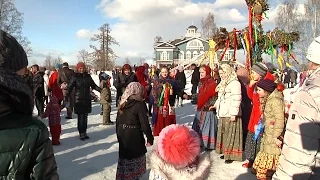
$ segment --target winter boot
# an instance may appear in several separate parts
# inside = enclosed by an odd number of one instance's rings
[[[84,133],[80,133],[80,140],[84,141],[86,139]]]
[[[89,139],[89,137],[85,131],[84,136],[84,138],[87,139]]]

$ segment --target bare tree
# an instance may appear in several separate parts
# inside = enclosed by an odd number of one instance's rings
[[[100,45],[97,47],[94,45],[90,45],[91,48],[94,49],[95,66],[98,67],[104,67],[104,69],[112,70],[110,69],[112,69],[114,65],[114,61],[117,57],[115,53],[111,47],[113,45],[119,45],[119,44],[110,34],[111,30],[108,23],[102,25],[99,29],[100,32],[98,34],[94,34],[94,35],[91,39],[91,41],[96,42]]]
[[[59,56],[58,57],[52,58],[52,65],[55,66],[58,64],[62,64],[63,62],[62,58]]]
[[[277,9],[276,25],[278,28],[287,32],[297,31],[297,27],[299,31],[301,27],[299,25],[299,20],[301,16],[300,12],[298,10],[298,5],[297,0],[284,0],[282,3],[282,4],[278,10]]]
[[[208,39],[212,38],[215,33],[217,28],[216,25],[215,21],[215,17],[213,13],[208,13],[207,16],[202,18],[201,20],[202,36],[207,39]]]
[[[78,56],[77,57],[79,61],[81,61],[86,65],[92,65],[92,56],[89,52],[84,49],[83,49],[78,52]]]
[[[47,55],[44,62],[44,66],[48,68],[52,68],[54,66],[53,62],[53,58],[50,54],[48,55]]]
[[[124,64],[129,64],[130,66],[131,63],[128,57],[126,57],[124,61]]]
[[[155,46],[162,42],[163,40],[161,36],[156,36],[154,39],[154,46]]]
[[[145,58],[140,57],[139,60],[139,65],[143,65],[145,62],[146,61]]]
[[[306,15],[305,13],[304,19],[305,17],[305,23],[303,23],[304,27],[304,34],[308,36],[304,37],[304,38],[308,38],[307,39],[310,43],[314,37],[315,38],[320,35],[320,1],[318,0],[309,0],[304,4]]]
[[[23,20],[23,14],[18,11],[14,4],[14,0],[0,0],[0,29],[1,29],[7,32],[16,38],[18,41],[23,47],[27,54],[28,55],[32,54],[32,50],[30,46],[30,42],[27,38],[23,36],[22,32]]]

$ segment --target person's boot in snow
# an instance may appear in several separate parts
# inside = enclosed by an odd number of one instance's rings
[[[84,133],[84,137],[85,139],[89,139],[89,135],[88,137],[87,133]]]
[[[86,139],[84,133],[81,133],[80,136],[80,140],[84,141]]]

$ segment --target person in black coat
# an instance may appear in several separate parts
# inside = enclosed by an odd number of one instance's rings
[[[14,37],[0,29],[0,116],[0,179],[41,180],[39,179],[54,180],[60,180],[57,171],[57,166],[53,152],[53,148],[49,136],[48,128],[44,123],[33,116],[34,102],[33,93],[29,85],[25,82],[32,81],[31,77],[25,80],[24,75],[28,74],[27,66],[28,62],[27,56],[23,48]]]
[[[178,89],[179,89],[177,93],[178,100],[177,102],[177,106],[182,106],[182,102],[184,93],[184,91],[186,84],[186,77],[185,75],[183,66],[180,66],[177,68],[178,72],[176,73],[175,80],[177,81]]]
[[[82,140],[89,139],[89,138],[86,132],[87,130],[88,113],[91,113],[92,110],[91,103],[90,87],[95,90],[101,92],[101,88],[97,86],[91,77],[92,76],[85,71],[86,68],[84,63],[80,62],[79,62],[76,67],[78,73],[76,73],[68,86],[67,96],[66,94],[65,101],[67,102],[71,93],[73,89],[75,89],[75,93],[74,112],[79,115],[78,116],[78,130],[80,135],[80,139]]]
[[[132,72],[132,69],[130,65],[129,64],[125,64],[122,68],[122,72],[118,74],[118,75],[114,81],[113,84],[117,90],[116,101],[116,106],[118,106],[118,102],[128,84],[132,82],[138,82],[138,80],[135,74],[135,73]]]
[[[116,123],[116,131],[117,137],[119,144],[119,156],[116,179],[137,179],[141,178],[146,171],[146,157],[145,155],[147,151],[146,146],[152,146],[154,138],[151,130],[147,115],[147,108],[145,103],[143,99],[144,89],[139,82],[133,82],[128,85],[123,94],[119,103],[119,110],[117,114]],[[147,142],[145,141],[144,134],[145,134],[147,138]],[[129,177],[131,178],[124,178]]]
[[[44,110],[44,98],[45,94],[44,87],[44,80],[43,75],[44,77],[44,72],[39,71],[39,66],[35,64],[35,65],[32,66],[33,80],[33,88],[35,100],[35,104],[38,112],[38,116],[40,116],[43,114]]]
[[[197,104],[196,99],[193,97],[196,97],[197,93],[198,86],[200,81],[200,76],[199,67],[195,65],[197,64],[192,64],[191,67],[193,71],[191,81],[192,87],[191,91],[193,98],[194,99],[190,102],[193,104]]]

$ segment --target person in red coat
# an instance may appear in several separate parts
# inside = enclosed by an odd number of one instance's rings
[[[55,96],[50,96],[50,101],[47,105],[46,109],[44,113],[41,117],[44,118],[48,117],[49,126],[52,139],[52,145],[60,145],[61,126],[61,118],[60,114],[61,110],[61,106],[58,102]]]
[[[248,126],[248,132],[245,145],[245,154],[246,160],[244,164],[242,166],[246,168],[251,168],[255,159],[255,158],[259,151],[261,139],[261,137],[260,137],[256,140],[254,139],[255,129],[257,126],[261,116],[260,103],[260,98],[256,91],[256,83],[263,79],[269,79],[274,81],[274,79],[273,75],[269,72],[267,67],[265,64],[261,63],[257,63],[252,66],[252,70],[251,79],[249,84],[247,87],[247,94],[250,99],[251,99],[252,103],[252,109]]]
[[[58,85],[58,72],[61,67],[61,64],[56,64],[55,69],[56,67],[56,69],[50,77],[49,79],[49,83],[48,87],[52,90],[52,96],[55,96],[57,99],[59,104],[61,105],[63,99],[63,95],[62,90]]]

